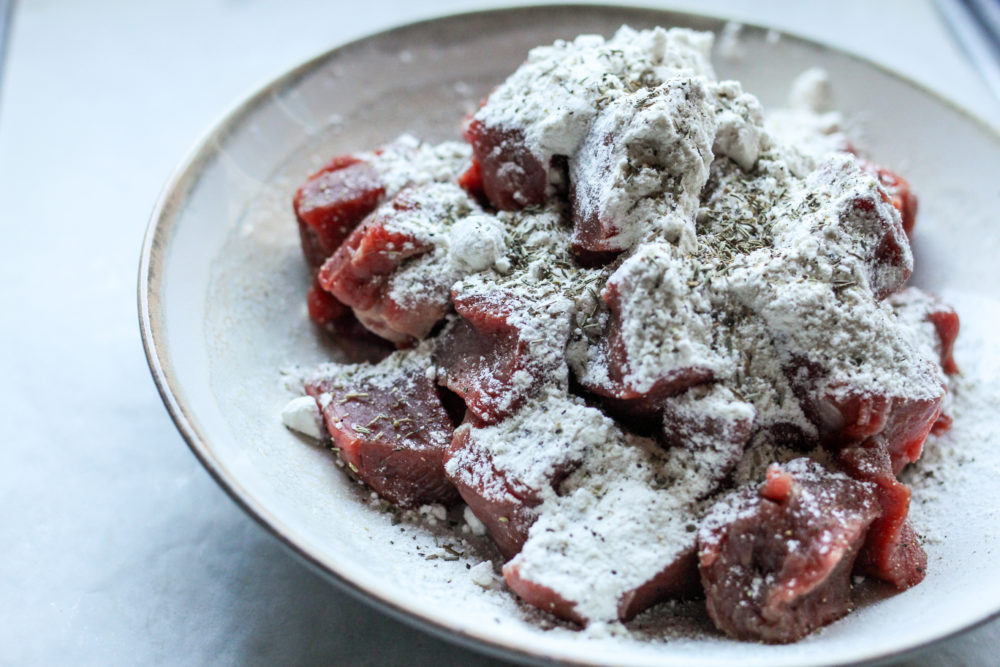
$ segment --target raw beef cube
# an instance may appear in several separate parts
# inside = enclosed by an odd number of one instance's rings
[[[377,171],[370,165],[351,156],[339,156],[312,175],[306,183],[298,189],[292,201],[298,223],[303,250],[308,264],[315,270],[336,251],[349,234],[378,204],[385,190]]]
[[[673,560],[644,583],[626,592],[619,600],[618,613],[619,621],[628,621],[655,604],[665,600],[687,598],[701,595],[701,586],[699,581],[697,551],[695,543],[677,553]]]
[[[717,627],[738,639],[782,643],[794,641],[850,612],[851,570],[870,525],[879,513],[873,486],[829,471],[810,459],[798,459],[782,465],[774,464],[768,470],[766,481],[757,489],[745,487],[731,493],[714,506],[699,532],[699,566],[708,612]]]
[[[564,375],[559,366],[564,366],[565,337],[554,333],[566,328],[552,321],[546,323],[550,328],[545,340],[528,340],[522,334],[521,328],[531,316],[531,304],[513,294],[499,289],[489,293],[457,292],[453,294],[453,305],[461,318],[443,332],[435,356],[435,362],[439,370],[439,381],[464,399],[467,407],[476,417],[486,423],[495,423],[514,412],[540,388],[544,378]],[[568,322],[568,312],[561,317]]]
[[[430,308],[403,307],[386,295],[391,277],[405,260],[431,251],[431,244],[405,231],[394,229],[391,223],[393,215],[406,215],[407,201],[402,196],[396,198],[390,211],[375,214],[353,231],[336,252],[322,267],[318,276],[319,284],[340,301],[353,309],[359,321],[376,334],[401,346],[424,337],[447,310],[447,293],[444,304],[429,304]]]
[[[807,211],[819,206],[821,211],[832,211],[833,215],[825,218],[820,222],[829,242],[837,244],[853,253],[860,252],[869,274],[868,281],[877,299],[881,299],[901,289],[912,273],[913,258],[899,212],[892,204],[888,195],[870,174],[863,172],[851,156],[839,155],[828,159],[806,178],[806,183],[812,193],[803,201]],[[824,199],[830,203],[821,206]]]
[[[573,600],[568,600],[551,588],[522,575],[522,565],[517,562],[509,562],[503,569],[504,578],[509,588],[523,600],[529,604],[562,619],[571,621],[583,626],[587,625],[588,619],[576,611],[577,602]]]
[[[581,145],[569,161],[574,251],[589,257],[597,253],[616,253],[630,248],[652,232],[659,232],[670,241],[676,241],[685,226],[685,210],[692,214],[698,202],[698,195],[708,179],[715,133],[711,99],[705,80],[700,78],[678,78],[656,88],[642,89],[608,104],[596,117]]]
[[[936,359],[937,354],[884,305],[853,298],[832,300],[823,317],[816,318],[809,311],[798,316],[799,327],[789,326],[780,309],[786,305],[778,289],[772,299],[758,307],[767,322],[776,321],[775,343],[785,357],[785,373],[805,413],[816,427],[821,441],[833,451],[858,443],[876,434],[885,434],[896,470],[919,458],[924,439],[937,418],[946,389],[946,379]],[[827,288],[817,285],[817,291]]]
[[[579,466],[588,449],[587,439],[580,434],[596,419],[603,424],[602,418],[567,397],[554,393],[532,404],[495,426],[486,425],[473,418],[458,429],[445,459],[446,472],[472,511],[484,524],[503,555],[509,559],[519,552],[537,515],[536,509],[546,497],[554,496],[561,481]],[[539,421],[536,410],[543,410],[547,418]]]
[[[602,397],[610,410],[625,417],[646,420],[659,415],[661,401],[690,387],[711,381],[714,375],[712,369],[698,364],[706,360],[713,361],[718,358],[711,349],[711,306],[704,297],[692,292],[689,286],[672,282],[655,269],[664,254],[672,251],[650,243],[623,263],[608,281],[602,296],[609,310],[609,323],[605,334],[590,351],[591,363],[577,378],[586,389]]]
[[[319,271],[320,284],[353,310],[359,321],[370,330],[403,348],[427,336],[450,309],[450,289],[455,280],[468,271],[450,254],[448,238],[454,226],[478,214],[480,209],[465,191],[452,182],[427,182],[404,188],[391,200],[372,213],[348,238]]]
[[[942,369],[949,375],[959,372],[953,356],[954,344],[960,329],[959,318],[955,310],[936,297],[911,286],[896,294],[889,301],[901,323],[911,329],[917,339],[917,344],[922,347],[927,355],[939,358]]]
[[[342,303],[320,285],[318,280],[314,278],[307,295],[307,306],[310,319],[321,326],[328,327],[336,327],[339,323],[348,319],[353,320],[353,314],[350,308]]]
[[[911,237],[915,223],[918,207],[918,198],[912,191],[907,180],[895,173],[870,161],[859,159],[858,162],[865,171],[875,176],[881,185],[886,191],[894,207],[900,212],[902,225],[907,237]]]
[[[956,374],[959,370],[953,356],[954,344],[959,332],[960,324],[958,315],[952,307],[939,302],[933,310],[928,314],[928,318],[934,326],[938,335],[940,354],[940,362],[943,369],[947,374]]]
[[[526,146],[523,130],[515,128],[497,128],[484,125],[481,121],[473,119],[467,125],[464,133],[473,150],[474,164],[478,169],[483,191],[492,205],[501,210],[517,210],[525,207],[544,203],[548,186],[548,165],[542,163]]]
[[[393,230],[385,216],[375,215],[353,231],[337,251],[323,266],[319,274],[320,284],[342,302],[350,306],[364,310],[370,309],[378,302],[387,279],[406,259],[428,252],[431,248],[427,242],[402,231]]]
[[[881,513],[871,527],[857,563],[857,570],[890,583],[900,590],[908,588],[920,582],[925,576],[927,557],[907,519],[911,490],[896,479],[885,439],[881,437],[873,437],[860,445],[840,451],[838,458],[845,471],[856,479],[874,484]]]
[[[617,607],[617,620],[625,622],[631,620],[640,613],[657,603],[664,600],[690,597],[699,594],[699,589],[696,549],[691,545],[678,554],[675,559],[644,583],[622,594]],[[577,610],[578,602],[568,600],[554,590],[523,575],[524,564],[514,561],[505,566],[503,572],[508,586],[524,601],[557,617],[585,626],[591,620]]]
[[[413,507],[430,503],[452,504],[458,500],[458,494],[444,473],[443,458],[452,438],[453,425],[439,398],[436,385],[427,375],[426,368],[430,363],[429,354],[406,357],[394,354],[376,365],[329,365],[322,367],[306,385],[307,393],[316,398],[328,430],[341,458],[356,475],[384,499],[402,507]]]
[[[518,483],[516,478],[509,481],[505,472],[496,468],[488,451],[478,447],[470,427],[459,427],[444,461],[450,479],[475,516],[484,524],[490,536],[505,559],[510,559],[519,552],[537,515],[534,509],[541,502],[536,491]]]
[[[581,624],[629,619],[657,601],[698,591],[694,554],[696,525],[704,508],[705,480],[690,465],[689,449],[677,448],[665,452],[651,440],[625,434],[609,420],[591,419],[574,439],[585,439],[589,443],[581,464],[559,486],[557,496],[548,496],[538,510],[539,514],[520,553],[503,568],[507,585],[528,603]],[[574,422],[584,422],[586,415],[579,415]]]
[[[937,395],[927,398],[896,397],[847,387],[837,387],[825,395],[823,411],[827,416],[836,416],[839,421],[827,421],[821,433],[829,447],[837,449],[862,442],[872,436],[881,435],[884,439],[896,475],[906,465],[919,459],[925,439],[938,418],[945,391],[943,385]]]
[[[704,477],[714,480],[711,491],[726,478],[743,456],[744,448],[752,435],[756,413],[752,404],[740,400],[728,389],[721,385],[705,385],[693,387],[685,392],[663,402],[663,421],[662,438],[667,446],[690,449]]]

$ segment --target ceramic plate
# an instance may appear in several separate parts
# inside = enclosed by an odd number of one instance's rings
[[[485,547],[466,546],[450,529],[416,527],[383,510],[341,472],[332,455],[284,429],[278,414],[291,393],[281,383],[281,368],[313,365],[341,354],[323,342],[306,318],[304,294],[308,281],[289,201],[296,185],[333,154],[372,148],[407,131],[430,141],[458,138],[458,120],[520,63],[530,47],[588,32],[610,35],[620,24],[682,26],[719,32],[724,23],[704,17],[647,10],[588,6],[515,9],[457,16],[406,26],[337,48],[284,75],[241,104],[207,135],[168,185],[152,219],[143,250],[139,291],[142,332],[152,372],[177,426],[208,470],[242,507],[300,555],[343,586],[432,631],[509,657],[594,664],[704,665],[737,662],[744,665],[819,665],[867,661],[900,654],[966,628],[1000,611],[1000,543],[994,486],[1000,458],[985,442],[1000,439],[994,422],[959,415],[951,437],[930,443],[928,459],[948,462],[930,478],[927,465],[915,473],[918,496],[912,512],[931,559],[928,577],[921,585],[893,597],[868,588],[856,612],[805,640],[787,647],[737,643],[715,634],[698,604],[664,606],[639,618],[630,637],[595,639],[551,623],[500,589],[485,591],[472,581],[466,568],[494,555]],[[1000,155],[999,136],[943,99],[873,64],[814,43],[747,26],[727,58],[716,56],[719,78],[737,78],[768,107],[783,104],[792,78],[808,66],[824,66],[832,76],[837,106],[845,112],[860,145],[910,179],[922,202],[916,237],[917,284],[945,294],[957,305],[964,325],[957,357],[965,371],[960,396],[971,414],[997,403],[997,354],[992,332],[997,322],[1000,189],[996,184]]]

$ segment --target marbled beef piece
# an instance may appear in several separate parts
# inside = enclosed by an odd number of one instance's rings
[[[551,394],[531,403],[496,426],[489,426],[470,415],[465,424],[458,428],[445,458],[446,473],[472,511],[483,523],[504,557],[510,559],[520,551],[537,516],[537,509],[546,497],[556,494],[560,482],[579,466],[588,450],[588,444],[581,434],[587,424],[585,411],[581,422],[578,418],[585,409],[573,400],[557,394]],[[535,412],[540,409],[549,413],[549,419],[539,420]]]
[[[856,570],[892,584],[898,589],[903,590],[919,583],[925,577],[927,557],[907,519],[911,493],[909,488],[897,480],[894,472],[887,441],[884,437],[876,436],[859,445],[845,449],[839,453],[838,459],[842,467],[851,477],[875,485],[880,514],[871,526],[857,563]]]
[[[806,183],[812,193],[803,202],[803,213],[822,206],[835,215],[826,215],[818,220],[821,225],[817,230],[827,235],[829,241],[852,248],[864,263],[868,273],[868,282],[876,299],[880,300],[902,289],[913,271],[913,257],[899,211],[893,205],[889,196],[872,175],[861,170],[854,158],[843,156],[829,158],[807,177]],[[851,239],[844,244],[838,235],[845,235]]]
[[[576,378],[585,389],[602,398],[602,402],[615,414],[641,421],[659,421],[660,405],[665,399],[693,386],[710,382],[714,376],[714,369],[725,365],[725,360],[712,349],[713,324],[711,303],[704,295],[694,292],[681,271],[672,271],[677,252],[671,245],[649,243],[622,263],[609,279],[601,295],[608,310],[607,326],[588,351],[586,368],[574,368]]]
[[[704,476],[713,480],[710,491],[714,491],[727,477],[741,459],[746,445],[753,434],[756,411],[753,405],[739,399],[726,387],[717,384],[692,387],[685,392],[663,402],[662,428],[661,439],[667,446],[691,450]]]
[[[774,464],[768,470],[766,481],[757,488],[746,487],[736,490],[715,505],[699,531],[699,568],[709,614],[718,628],[739,639],[779,643],[793,642],[846,614],[851,609],[850,580],[853,565],[870,525],[878,515],[878,504],[873,486],[827,470],[811,459],[797,459],[782,465]]]
[[[472,212],[476,204],[457,185],[432,183],[402,190],[392,201],[380,207],[349,235],[337,251],[323,266],[318,275],[320,285],[353,310],[359,321],[371,331],[401,347],[406,347],[425,337],[450,309],[449,288],[454,279],[447,261],[447,253],[441,246],[440,239],[456,221]],[[417,259],[425,255],[429,255],[434,266],[417,265]]]
[[[580,408],[585,414],[576,415],[575,424],[587,421],[573,440],[590,443],[579,467],[563,480],[556,496],[547,496],[538,509],[539,514],[520,553],[503,568],[507,585],[526,601],[555,615],[582,624],[630,619],[657,601],[696,594],[698,586],[695,552],[696,524],[706,504],[702,499],[711,485],[699,467],[700,459],[682,446],[665,451],[651,440],[625,434],[609,420],[600,420],[594,408]]]
[[[697,207],[699,194],[708,179],[716,127],[713,115],[713,97],[704,78],[677,78],[655,88],[644,88],[611,102],[599,112],[578,149],[569,160],[574,252],[587,258],[624,251],[646,238],[663,238],[674,243],[692,229],[689,221]]]
[[[890,297],[889,302],[898,318],[914,334],[915,344],[924,349],[925,354],[939,359],[942,369],[948,374],[956,374],[958,370],[953,354],[955,341],[958,335],[960,327],[959,317],[954,309],[934,296],[914,287],[909,287]]]
[[[569,310],[560,296],[555,303],[537,303],[527,295],[519,295],[499,288],[486,292],[457,289],[452,295],[455,311],[461,317],[442,332],[435,356],[440,382],[463,398],[469,411],[485,424],[495,423],[512,414],[547,382],[565,384],[567,376],[564,354],[569,324]]]
[[[450,479],[471,511],[484,525],[488,533],[504,558],[509,559],[518,553],[527,537],[531,525],[537,517],[535,509],[540,502],[538,490],[525,486],[513,474],[509,480],[506,471],[496,468],[487,449],[478,446],[473,427],[464,425],[455,431],[453,442],[444,460],[447,471],[452,460]]]
[[[297,191],[293,199],[293,205],[299,227],[303,251],[307,262],[313,270],[318,269],[340,246],[350,233],[378,204],[386,190],[375,168],[353,156],[337,156],[310,177]]]
[[[912,191],[908,181],[902,177],[886,168],[864,159],[858,159],[859,165],[867,172],[875,176],[888,195],[892,204],[900,213],[902,226],[908,238],[912,236],[918,209],[918,198]]]
[[[384,499],[405,508],[431,503],[452,504],[458,500],[458,493],[444,474],[443,457],[450,444],[454,427],[438,396],[436,384],[425,372],[430,363],[430,354],[426,353],[412,355],[394,354],[377,364],[342,365],[330,364],[320,367],[306,383],[306,392],[316,398],[328,430],[341,458],[356,475]]]
[[[473,172],[467,175],[465,186],[474,185],[480,187],[491,204],[499,210],[517,210],[525,207],[544,204],[549,183],[548,165],[544,163],[526,147],[523,129],[515,128],[503,128],[490,126],[473,118],[467,124],[463,134],[473,149]]]

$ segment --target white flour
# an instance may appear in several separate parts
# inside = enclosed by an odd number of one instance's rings
[[[575,612],[599,626],[618,619],[621,599],[694,546],[695,529],[729,470],[739,482],[755,482],[769,463],[798,456],[770,435],[783,426],[811,439],[817,432],[804,406],[852,389],[902,400],[934,398],[946,382],[921,320],[898,316],[883,296],[901,287],[913,266],[897,210],[881,198],[879,185],[845,153],[839,115],[829,111],[829,83],[821,72],[807,71],[793,87],[794,108],[766,119],[759,102],[734,82],[717,82],[707,57],[712,37],[680,29],[637,32],[623,27],[611,40],[589,35],[532,50],[527,62],[494,92],[475,118],[490,127],[522,130],[527,149],[545,166],[556,156],[567,156],[579,214],[614,221],[610,246],[624,253],[605,268],[583,268],[574,262],[565,206],[556,202],[531,210],[490,214],[452,184],[465,167],[469,149],[454,143],[431,147],[405,137],[378,154],[366,154],[385,182],[388,197],[418,193],[418,213],[393,224],[433,249],[404,265],[391,279],[388,294],[400,304],[415,302],[427,291],[478,297],[511,311],[507,318],[525,344],[529,367],[545,373],[516,375],[507,391],[535,393],[511,417],[486,427],[463,426],[476,446],[491,454],[489,469],[461,451],[447,469],[488,495],[507,493],[497,482],[497,470],[538,492],[541,499],[527,543],[508,567],[576,604]],[[671,374],[697,368],[715,383],[666,400],[671,414],[723,423],[723,436],[698,445],[663,448],[652,440],[627,433],[609,417],[570,393],[570,376],[591,388],[615,391],[606,340],[610,326],[617,326],[624,358],[621,381],[627,390],[642,394]],[[431,375],[430,341],[411,353],[396,353],[390,363],[417,363]],[[727,444],[725,436],[743,422],[754,426],[747,446]],[[326,374],[378,376],[379,367],[327,366]],[[479,586],[490,588],[493,574],[482,563],[471,576]],[[877,255],[886,239],[900,249],[890,262]],[[479,535],[483,524],[466,510],[466,530]],[[969,395],[960,391],[954,409],[959,420],[976,409],[958,407]],[[555,470],[574,469],[556,489],[550,484]],[[605,303],[609,287],[619,295],[615,313]],[[294,428],[309,421],[297,412],[285,423]]]

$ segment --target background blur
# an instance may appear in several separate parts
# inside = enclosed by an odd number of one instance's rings
[[[14,4],[0,83],[0,422],[3,446],[0,468],[0,664],[217,664],[504,665],[453,646],[391,619],[344,594],[306,568],[236,507],[199,465],[169,420],[148,373],[138,334],[135,287],[141,241],[154,200],[174,167],[220,114],[256,87],[312,55],[370,33],[420,18],[492,6],[497,2],[366,0],[362,2],[230,0],[118,1],[26,0]],[[865,55],[941,92],[998,126],[1000,107],[929,0],[735,1],[633,3],[692,10],[773,26]],[[991,623],[906,664],[997,664],[1000,622]]]

